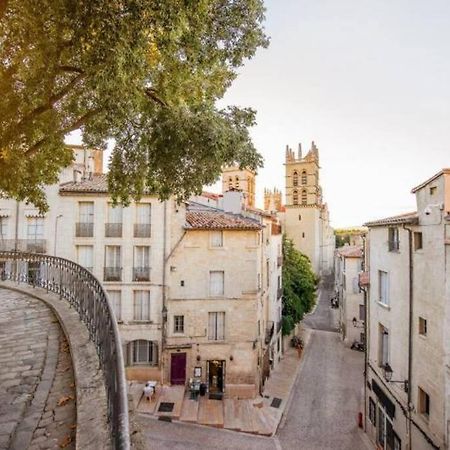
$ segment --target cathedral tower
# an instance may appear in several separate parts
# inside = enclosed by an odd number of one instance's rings
[[[237,190],[243,192],[246,206],[253,208],[255,207],[255,182],[256,172],[246,169],[241,169],[235,165],[230,167],[225,167],[222,172],[222,193],[226,192],[230,190]]]

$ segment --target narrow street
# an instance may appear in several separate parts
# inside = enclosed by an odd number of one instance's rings
[[[361,408],[363,381],[363,354],[344,347],[336,330],[336,310],[331,310],[329,300],[332,294],[330,282],[326,287],[320,290],[319,302],[315,311],[304,319],[303,324],[311,330],[311,336],[298,377],[294,386],[291,404],[277,434],[281,447],[286,450],[297,449],[314,450],[337,449],[349,449],[358,450],[368,448],[357,425],[357,415]]]

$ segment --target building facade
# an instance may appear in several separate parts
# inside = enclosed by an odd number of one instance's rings
[[[450,169],[445,169],[412,190],[416,197],[417,212],[389,218],[369,223],[368,254],[369,271],[367,320],[368,324],[366,383],[366,431],[379,448],[390,449],[418,449],[449,448],[450,378],[449,368],[450,276]]]

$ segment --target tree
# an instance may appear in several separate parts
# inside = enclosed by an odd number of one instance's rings
[[[114,199],[125,203],[148,190],[164,199],[173,194],[181,199],[200,191],[203,185],[215,181],[223,165],[235,163],[254,169],[262,165],[262,159],[251,142],[247,129],[255,123],[254,110],[234,107],[218,110],[216,103],[230,85],[243,61],[253,56],[258,47],[266,46],[268,42],[263,30],[264,8],[261,0],[45,0],[0,0],[0,195],[32,202],[42,209],[47,208],[42,186],[56,182],[61,169],[70,163],[73,154],[64,146],[64,135],[81,128],[85,145],[104,149],[108,139],[114,139],[115,145],[109,167],[109,186]]]
[[[318,280],[313,271],[309,258],[294,248],[293,241],[283,235],[283,271],[282,275],[283,281],[283,309],[282,313],[283,317],[282,325],[283,335],[289,335],[296,323],[301,321],[305,313],[309,312],[315,303],[316,297],[316,289]]]

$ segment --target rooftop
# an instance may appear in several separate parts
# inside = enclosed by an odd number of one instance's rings
[[[418,222],[418,216],[417,212],[410,212],[408,213],[377,220],[365,223],[364,226],[371,227],[391,225],[409,224],[413,224]]]
[[[414,193],[421,189],[431,182],[438,178],[442,175],[450,175],[450,168],[445,168],[443,169],[424,182],[417,186],[413,188],[411,192]]]
[[[362,255],[362,250],[361,246],[345,246],[338,249],[337,248],[337,253],[342,256],[346,258],[361,258],[363,254]]]
[[[107,174],[94,174],[92,178],[83,180],[78,182],[73,181],[71,182],[61,183],[59,191],[62,193],[108,193]]]
[[[205,229],[214,230],[254,230],[256,231],[262,229],[262,225],[256,221],[242,216],[223,212],[220,210],[204,209],[204,210],[197,209],[195,210],[190,210],[186,212],[186,228],[193,230],[201,230]]]

